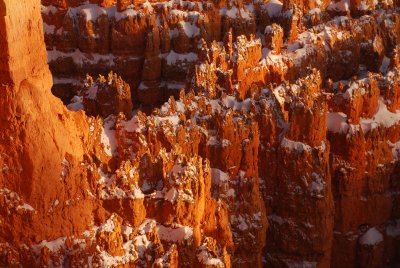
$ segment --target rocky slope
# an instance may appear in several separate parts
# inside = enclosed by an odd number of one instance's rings
[[[38,0],[0,0],[1,87],[0,104],[0,266],[11,267],[371,267],[396,267],[400,261],[400,16],[396,1],[253,1],[152,2],[121,0],[42,0],[41,7]],[[62,99],[67,106],[51,94],[51,87],[54,94]]]

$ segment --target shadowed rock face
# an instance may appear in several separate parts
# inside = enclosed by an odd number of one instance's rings
[[[399,55],[400,19],[396,2],[350,1],[331,2],[327,1],[209,2],[75,1],[65,0],[22,1],[0,0],[0,266],[49,267],[261,267],[396,267],[400,254],[400,161],[400,100]],[[67,105],[51,94],[53,76],[53,90]]]

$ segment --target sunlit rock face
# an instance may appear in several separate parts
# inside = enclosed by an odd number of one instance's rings
[[[400,262],[400,45],[400,3],[395,1],[165,1],[100,0],[0,0],[0,217],[0,267],[369,267],[397,267]]]

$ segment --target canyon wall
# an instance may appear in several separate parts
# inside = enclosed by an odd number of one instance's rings
[[[399,202],[400,152],[400,99],[399,56],[400,18],[397,3],[365,1],[307,1],[167,2],[42,0],[43,26],[41,21],[39,1],[0,1],[1,86],[0,107],[0,168],[0,266],[67,267],[165,267],[396,267],[400,261],[400,206]],[[51,94],[51,76],[46,60],[46,47],[54,84],[53,91],[67,106]],[[132,110],[139,103],[143,109]]]

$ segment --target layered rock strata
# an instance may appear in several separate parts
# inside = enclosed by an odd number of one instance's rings
[[[199,2],[65,1],[42,1],[45,35],[50,64],[56,82],[90,73],[104,73],[114,69],[119,75],[100,76],[95,80],[89,76],[67,109],[50,93],[51,79],[46,62],[38,1],[12,2],[3,0],[0,4],[2,43],[7,49],[2,53],[2,82],[5,94],[0,97],[3,140],[0,147],[3,168],[0,177],[0,233],[0,266],[42,266],[171,267],[376,267],[395,266],[400,260],[399,176],[400,172],[400,127],[399,50],[400,22],[396,3],[344,1],[315,3],[311,1],[227,2]],[[146,114],[139,110],[132,111],[132,98],[149,106],[166,98],[167,102]],[[18,21],[27,27],[14,27]]]

